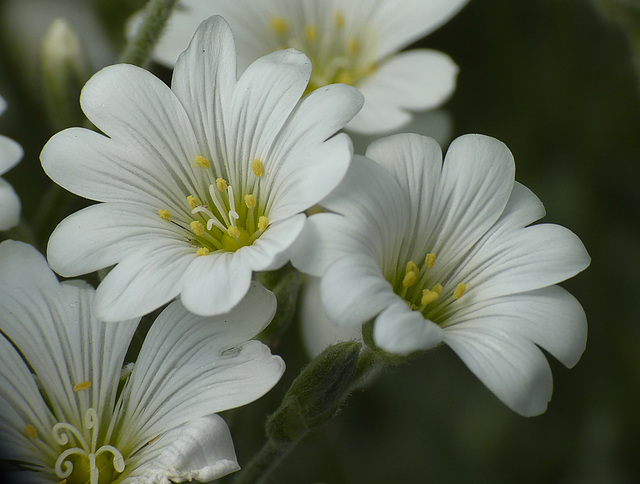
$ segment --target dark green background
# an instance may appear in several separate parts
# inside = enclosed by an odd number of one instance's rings
[[[454,118],[454,135],[473,132],[494,136],[507,144],[516,158],[518,180],[533,190],[547,206],[547,221],[567,226],[581,237],[592,257],[592,267],[564,285],[582,302],[589,320],[589,338],[583,358],[572,371],[553,361],[554,395],[546,415],[526,420],[510,411],[482,386],[449,349],[442,348],[378,378],[366,391],[355,393],[336,419],[293,450],[272,479],[274,483],[502,482],[507,483],[640,483],[640,326],[637,306],[640,295],[640,107],[632,41],[639,33],[622,29],[640,24],[640,8],[636,1],[596,2],[573,0],[474,0],[453,20],[418,44],[448,53],[461,66],[457,91],[446,107]],[[11,55],[15,40],[1,35],[0,92],[10,103],[10,110],[0,118],[0,132],[18,140],[26,148],[23,163],[4,177],[15,185],[23,201],[25,219],[31,223],[42,210],[42,194],[49,185],[39,166],[38,155],[43,144],[53,133],[32,86],[19,72],[20,58]],[[264,399],[233,414],[231,424],[241,465],[261,445],[263,416],[274,409],[285,388],[305,360],[297,334],[292,329],[274,350],[284,355],[289,367],[282,383]],[[105,8],[106,1],[94,2],[105,12],[112,37],[118,43],[120,19],[136,2],[119,1],[120,9]],[[36,238],[42,250],[50,228],[42,228]],[[64,214],[52,214],[43,227],[53,227]],[[169,72],[155,67],[156,72],[168,80]],[[74,201],[68,211],[76,210],[81,202]]]

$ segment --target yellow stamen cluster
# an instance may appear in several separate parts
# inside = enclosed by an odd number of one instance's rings
[[[428,269],[430,269],[435,265],[436,259],[436,254],[434,253],[428,253],[425,258],[425,264]]]
[[[282,17],[276,16],[277,17],[272,17],[269,21],[271,27],[277,34],[282,35],[287,33],[289,26],[287,20]]]
[[[216,181],[216,185],[219,191],[223,192],[227,190],[228,188],[228,184],[226,180],[222,178],[217,178]]]
[[[314,43],[317,41],[318,37],[318,31],[316,26],[311,24],[305,26],[304,32],[305,36],[310,43]]]
[[[191,229],[196,236],[201,236],[205,231],[205,227],[198,221],[192,221],[190,224]]]
[[[90,381],[86,381],[78,383],[77,384],[73,386],[73,391],[76,392],[82,391],[87,389],[91,387],[91,385],[92,385]]]
[[[162,209],[161,209],[157,211],[160,218],[166,221],[170,221],[172,217],[172,215],[170,211]]]
[[[252,162],[252,170],[256,177],[262,177],[264,174],[264,167],[262,163],[259,159],[254,159]]]
[[[189,195],[187,198],[188,205],[189,205],[191,209],[193,209],[202,204],[200,202],[196,197]]]
[[[210,252],[208,248],[204,247],[201,247],[197,249],[196,254],[198,256],[205,256],[209,255]]]
[[[195,161],[196,165],[202,168],[210,168],[211,165],[209,161],[204,157],[200,155],[197,155]]]
[[[431,288],[433,289],[423,289],[422,294],[421,304],[424,305],[430,304],[438,299],[442,293],[443,289],[442,285],[438,283]]]
[[[453,295],[454,299],[458,299],[463,296],[466,291],[466,285],[462,283],[459,283],[456,288]]]
[[[34,440],[37,438],[37,432],[36,428],[32,425],[28,423],[23,431],[23,435],[29,439]]]
[[[248,209],[256,208],[257,202],[255,198],[252,194],[246,194],[244,198],[245,203]]]
[[[260,216],[258,222],[258,227],[260,231],[264,232],[267,228],[269,225],[269,219],[265,216]]]
[[[419,274],[419,269],[413,261],[409,261],[406,266],[405,275],[403,279],[402,285],[406,288],[412,287],[417,282]]]

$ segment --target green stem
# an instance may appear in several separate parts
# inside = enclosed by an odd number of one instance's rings
[[[144,17],[135,37],[130,41],[121,56],[119,62],[142,66],[147,62],[162,32],[171,13],[178,0],[150,0],[147,5]]]
[[[285,443],[277,443],[270,439],[268,439],[260,450],[251,460],[245,468],[233,479],[233,484],[260,484],[265,483],[271,474],[287,454],[295,447],[296,443],[283,444]]]

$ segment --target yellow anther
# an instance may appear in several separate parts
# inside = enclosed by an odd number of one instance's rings
[[[252,170],[257,177],[262,177],[264,174],[264,167],[262,163],[259,159],[254,159],[252,163]]]
[[[434,290],[424,289],[422,292],[422,296],[421,303],[422,305],[426,305],[431,303],[435,301],[439,298],[440,294],[436,291]]]
[[[200,155],[197,155],[195,161],[196,165],[202,168],[209,168],[211,165],[209,161],[204,157]]]
[[[264,232],[267,228],[269,225],[269,219],[265,216],[260,216],[258,222],[258,226],[259,230]]]
[[[443,291],[443,286],[439,283],[437,283],[437,284],[433,286],[431,290],[435,292],[439,295],[441,295]]]
[[[347,53],[347,54],[352,56],[356,54],[360,49],[360,44],[357,38],[353,37],[352,37],[348,40],[346,49]]]
[[[91,385],[92,385],[90,381],[83,381],[85,382],[77,383],[77,384],[73,386],[73,391],[76,392],[80,391],[85,390],[91,387]]]
[[[204,247],[201,247],[197,249],[196,254],[198,256],[205,256],[209,255],[210,252],[208,248]]]
[[[200,201],[195,197],[190,195],[190,196],[187,197],[187,201],[191,209],[193,209],[201,205]]]
[[[191,229],[196,236],[199,236],[203,234],[205,230],[204,226],[198,221],[192,221],[190,224]]]
[[[434,265],[436,261],[436,254],[434,253],[428,253],[425,258],[425,264],[427,268],[431,269]]]
[[[337,82],[340,83],[348,85],[352,85],[354,82],[354,78],[352,74],[346,71],[341,71],[338,75],[336,79]]]
[[[310,24],[310,25],[305,26],[304,32],[306,37],[309,42],[314,43],[317,41],[318,36],[318,32],[316,26]]]
[[[269,21],[271,27],[276,33],[281,35],[285,34],[288,30],[289,26],[287,20],[282,17],[276,16],[277,17],[272,17]]]
[[[240,237],[241,233],[238,227],[236,226],[230,226],[227,230],[228,234],[232,237],[237,239],[238,238]]]
[[[342,11],[338,10],[335,14],[335,24],[338,29],[342,29],[344,26],[344,16]]]
[[[456,288],[453,295],[454,299],[459,299],[465,293],[466,289],[466,285],[462,283],[459,283]]]
[[[402,282],[403,286],[404,287],[409,288],[407,287],[412,287],[417,282],[418,276],[416,272],[410,271],[405,274],[405,275]]]
[[[223,192],[227,190],[228,188],[228,184],[226,180],[222,178],[217,178],[216,181],[216,185],[219,191]]]
[[[244,196],[244,200],[247,207],[247,208],[251,209],[256,207],[257,203],[257,202],[255,198],[252,194],[248,194]]]
[[[405,272],[407,273],[412,272],[419,273],[419,269],[417,265],[412,261],[411,260],[407,262],[407,263]]]
[[[37,437],[37,432],[36,428],[32,425],[28,423],[23,431],[23,435],[28,438],[34,441]]]
[[[158,210],[158,212],[160,218],[166,221],[170,221],[172,217],[172,215],[170,211],[162,209]]]

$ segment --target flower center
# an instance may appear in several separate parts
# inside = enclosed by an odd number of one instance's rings
[[[271,31],[275,33],[277,49],[282,49],[292,47],[306,54],[312,62],[313,69],[310,81],[305,94],[325,85],[333,83],[340,83],[355,85],[376,70],[376,63],[369,60],[374,57],[372,50],[374,37],[371,32],[346,20],[342,11],[336,10],[333,14],[333,19],[321,20],[322,28],[313,23],[302,25],[296,22],[291,22],[283,16],[270,17],[269,24]]]
[[[270,223],[268,218],[259,207],[259,180],[264,176],[264,166],[260,160],[253,159],[251,169],[253,174],[248,194],[237,193],[225,178],[214,178],[211,162],[202,156],[196,156],[194,168],[204,170],[211,178],[207,193],[199,196],[192,194],[187,196],[184,211],[176,216],[168,210],[161,209],[157,212],[159,217],[182,228],[186,233],[187,239],[194,245],[197,255],[204,256],[216,251],[236,252],[241,247],[251,245],[266,230]]]
[[[66,448],[60,454],[55,463],[55,475],[67,484],[107,484],[112,482],[118,474],[125,470],[125,461],[121,452],[114,446],[105,444],[98,447],[97,442],[99,431],[97,413],[93,408],[89,408],[84,414],[83,429],[92,435],[89,443],[85,438],[82,431],[71,424],[62,421],[53,426],[53,436],[56,442]]]
[[[407,262],[403,273],[398,274],[395,281],[391,281],[394,287],[394,291],[408,303],[411,309],[422,313],[423,317],[444,326],[448,307],[463,296],[467,289],[465,283],[459,283],[454,287],[443,280],[439,282],[432,272],[437,260],[436,253],[428,253],[425,257],[421,268],[412,259]]]

